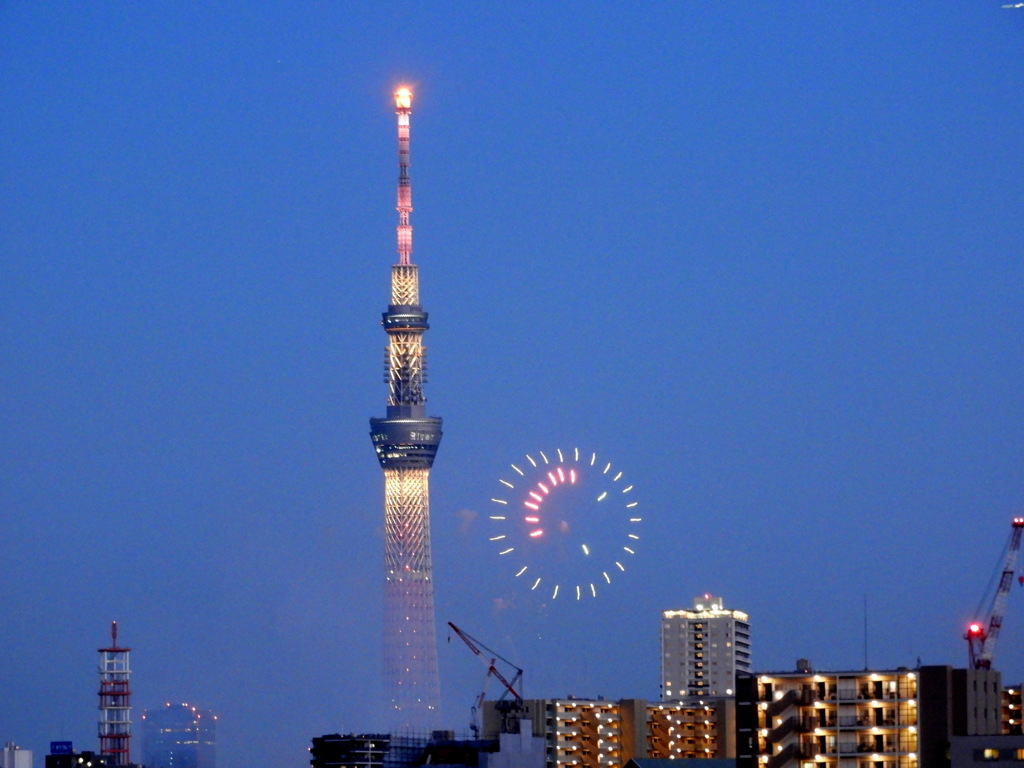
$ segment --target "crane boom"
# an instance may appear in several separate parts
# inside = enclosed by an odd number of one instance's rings
[[[1002,626],[1008,597],[1014,575],[1018,568],[1018,558],[1024,524],[1024,517],[1015,517],[1012,521],[1011,535],[1006,548],[1002,572],[986,618],[969,624],[965,637],[968,643],[969,657],[972,669],[991,669],[998,637]]]
[[[498,654],[451,622],[447,624],[473,653],[481,659],[488,668],[484,683],[485,687],[478,696],[472,708],[472,720],[470,726],[475,735],[479,735],[479,725],[477,721],[477,714],[485,699],[487,678],[493,676],[504,686],[504,690],[498,700],[502,702],[509,693],[513,698],[511,705],[513,709],[520,709],[524,703],[522,697],[515,686],[522,681],[523,670],[508,660]],[[510,682],[498,669],[495,663],[500,660],[516,671]],[[492,654],[489,662],[482,651]]]

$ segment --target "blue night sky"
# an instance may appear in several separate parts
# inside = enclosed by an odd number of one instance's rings
[[[115,618],[132,653],[135,715],[166,700],[188,701],[219,713],[220,768],[302,766],[313,734],[381,728],[382,478],[368,436],[368,417],[384,415],[382,313],[394,258],[395,121],[391,93],[401,82],[413,85],[412,156],[415,244],[423,305],[430,312],[428,412],[445,417],[445,437],[430,480],[438,625],[453,621],[524,668],[527,696],[658,697],[658,614],[709,590],[751,615],[756,669],[789,669],[798,656],[826,669],[864,667],[866,598],[870,665],[966,664],[962,627],[978,603],[1024,500],[1024,284],[1024,10],[1002,9],[999,0],[678,2],[448,3],[3,3],[0,7],[0,436],[0,736],[35,750],[38,767],[51,739],[96,749],[97,655]],[[631,569],[595,600],[547,599],[527,589],[487,537],[497,481],[524,452],[578,447],[612,461],[634,483],[645,521]],[[445,720],[462,731],[485,670],[459,641],[439,632]],[[1024,590],[1014,591],[996,663],[1010,682],[1024,680]],[[555,561],[571,580],[584,561]]]

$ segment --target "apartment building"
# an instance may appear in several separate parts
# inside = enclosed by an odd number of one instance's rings
[[[532,733],[543,737],[545,746],[545,767],[550,768],[622,768],[630,759],[718,758],[735,756],[735,699],[731,697],[705,698],[690,697],[682,700],[651,703],[641,699],[628,699],[616,701],[569,698],[526,700],[518,716],[529,721]],[[483,737],[491,740],[510,725],[509,717],[493,702],[485,702],[483,709]]]
[[[799,660],[795,672],[762,673],[739,680],[739,765],[743,768],[883,768],[950,768],[949,741],[955,735],[1000,734],[1002,703],[999,672],[988,670],[967,670],[941,666],[926,666],[915,669],[840,671],[815,671],[806,660]]]
[[[751,671],[751,645],[749,616],[741,611],[725,609],[723,598],[709,595],[694,598],[692,609],[663,611],[661,626],[661,675],[662,699],[668,701],[689,696],[732,696],[734,692],[736,673]]]

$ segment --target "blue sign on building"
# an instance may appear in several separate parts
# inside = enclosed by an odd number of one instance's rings
[[[73,753],[72,741],[52,741],[50,744],[50,755],[70,754]]]

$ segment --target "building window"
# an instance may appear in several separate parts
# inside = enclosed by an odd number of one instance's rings
[[[989,761],[995,761],[999,759],[999,750],[995,748],[985,748],[982,752],[982,756],[984,760]]]
[[[1019,761],[1024,761],[1024,748],[1019,748],[1015,750],[1015,759]]]

